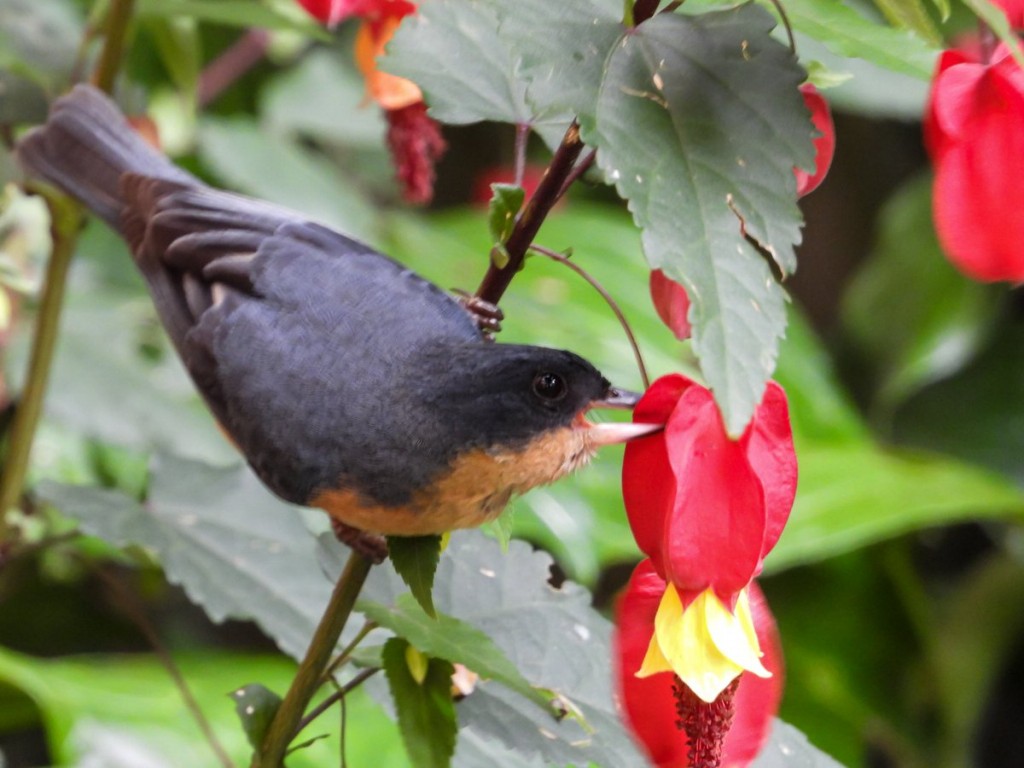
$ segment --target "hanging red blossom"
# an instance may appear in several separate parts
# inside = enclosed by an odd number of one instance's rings
[[[651,271],[649,285],[652,301],[660,318],[671,330],[678,339],[683,340],[690,338],[692,329],[688,319],[690,303],[684,287],[666,276],[662,271],[657,269]]]
[[[387,142],[405,199],[411,203],[424,204],[432,199],[435,175],[434,166],[446,149],[439,125],[427,115],[422,93],[416,84],[406,79],[381,71],[376,63],[404,17],[416,12],[416,4],[407,0],[299,0],[305,9],[322,23],[332,26],[349,17],[357,17],[363,20],[355,41],[355,61],[364,77],[369,97],[382,107],[388,124]]]
[[[960,49],[945,51],[939,59],[925,115],[925,142],[935,169],[933,192],[933,213],[939,240],[949,259],[968,276],[983,281],[1023,281],[1024,271],[1024,190],[1019,177],[1024,160],[1024,72],[1002,44],[995,48],[986,61],[981,46],[965,46]]]
[[[653,764],[659,768],[684,768],[700,763],[699,748],[710,748],[714,738],[704,740],[704,746],[695,744],[676,724],[680,720],[678,684],[672,674],[637,677],[648,650],[650,639],[655,631],[655,618],[667,584],[657,573],[651,560],[645,560],[636,568],[618,606],[614,646],[618,689],[627,724],[646,750]],[[771,677],[765,678],[754,675],[741,675],[732,702],[732,720],[723,724],[727,730],[717,742],[721,751],[718,756],[722,764],[728,766],[745,766],[754,759],[764,745],[781,698],[783,666],[781,648],[775,622],[759,589],[753,583],[750,588],[750,606],[757,638],[764,653],[763,662]]]
[[[797,194],[801,197],[808,194],[819,186],[827,174],[833,158],[835,147],[835,130],[830,108],[828,102],[812,83],[804,83],[799,89],[810,112],[813,125],[820,135],[814,139],[815,153],[815,169],[812,174],[798,168],[794,168],[797,184]]]

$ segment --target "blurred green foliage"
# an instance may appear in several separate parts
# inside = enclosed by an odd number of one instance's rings
[[[978,734],[1021,712],[995,693],[1022,645],[1024,572],[1024,308],[1021,290],[971,284],[943,261],[930,222],[929,178],[911,176],[867,214],[829,181],[818,194],[874,232],[873,245],[830,301],[842,308],[835,323],[814,328],[795,297],[776,375],[789,394],[802,473],[791,524],[767,564],[764,586],[782,630],[789,672],[782,715],[845,765],[954,766],[978,764]],[[51,386],[30,472],[38,506],[14,520],[28,547],[0,571],[0,742],[12,767],[41,746],[53,765],[155,766],[216,764],[171,683],[94,574],[122,581],[144,601],[227,750],[241,763],[248,750],[228,693],[252,681],[283,692],[293,668],[280,656],[272,656],[256,630],[219,630],[187,607],[159,570],[191,572],[197,581],[174,579],[218,621],[234,613],[224,608],[282,583],[211,576],[194,562],[179,568],[176,529],[159,529],[165,548],[118,550],[97,540],[68,537],[75,524],[59,514],[84,504],[111,526],[118,511],[188,514],[187,492],[237,473],[238,459],[206,414],[165,339],[122,242],[93,221],[79,243]],[[377,110],[360,107],[363,85],[349,62],[349,37],[328,38],[287,1],[142,2],[123,98],[143,104],[148,91],[170,146],[184,148],[183,162],[216,183],[290,206],[367,240],[444,287],[472,289],[483,275],[491,243],[484,206],[460,205],[418,214],[398,208]],[[618,493],[621,451],[608,450],[581,474],[518,500],[510,512],[514,534],[552,553],[561,572],[593,589],[605,609],[637,558]],[[640,237],[627,211],[599,187],[581,191],[549,218],[537,242],[571,255],[610,290],[638,335],[650,372],[696,371],[693,353],[660,324],[650,304]],[[828,4],[840,20],[814,26],[823,2],[786,3],[804,49],[833,71],[855,74],[834,93],[850,115],[908,116],[920,111],[922,94],[900,77],[926,77],[933,52],[919,37],[865,20],[845,25],[854,6]],[[641,387],[630,349],[608,306],[585,283],[554,262],[533,255],[505,299],[505,339],[570,348],[594,361],[616,384]],[[79,47],[92,4],[67,0],[2,0],[0,6],[0,125],[37,122],[73,67],[90,62],[95,48]],[[191,92],[208,62],[252,23],[275,28],[268,60],[199,115]],[[368,695],[348,702],[346,751],[350,765],[407,766],[395,724]],[[510,128],[450,131],[453,158],[439,181],[462,189],[485,164],[509,161]],[[300,653],[326,582],[295,596],[248,613],[288,654]],[[280,505],[248,477],[220,520],[266,507],[269,520],[292,533],[248,531],[266,543],[325,527],[319,518],[276,519]],[[5,406],[21,382],[33,304],[16,302],[12,332],[0,330]],[[328,738],[298,752],[289,765],[325,765],[337,760],[339,727],[323,721]],[[535,763],[466,736],[464,760]],[[844,147],[841,130],[838,152],[895,153],[864,140]],[[312,584],[321,569],[311,547],[302,574]],[[0,146],[0,180],[16,178],[7,150]],[[210,584],[240,590],[211,600]],[[201,493],[202,511],[218,512]]]

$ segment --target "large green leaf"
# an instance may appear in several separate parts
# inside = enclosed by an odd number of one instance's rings
[[[0,680],[28,694],[40,710],[56,766],[103,766],[107,768],[220,768],[220,764],[189,714],[169,675],[156,659],[145,655],[88,657],[73,659],[34,659],[0,648]],[[294,674],[294,665],[278,658],[207,652],[180,656],[176,660],[200,707],[237,766],[247,764],[252,750],[234,712],[235,702],[228,694],[253,679],[283,691]],[[395,725],[360,691],[347,698],[349,728],[346,740],[347,755],[351,765],[407,766]],[[312,726],[317,733],[329,733],[329,737],[291,755],[288,768],[307,768],[336,764],[339,747],[337,718],[325,717]]]
[[[890,22],[894,27],[914,30],[920,37],[934,47],[943,47],[943,39],[934,21],[929,14],[923,0],[874,0],[874,4]]]
[[[497,34],[497,19],[487,3],[472,3],[455,0],[432,0],[421,6],[418,13],[404,21],[389,47],[389,53],[380,62],[383,70],[414,80],[423,90],[432,116],[445,123],[464,124],[487,120],[532,126],[551,144],[557,144],[572,117],[565,113],[535,113],[525,102],[525,84],[516,77],[514,52]]]
[[[256,0],[139,0],[137,11],[140,16],[189,17],[210,23],[247,28],[252,27],[297,31],[312,37],[326,38],[327,36],[311,16],[304,14],[297,6]]]
[[[75,53],[80,42],[84,26],[80,11],[74,3],[63,0],[4,0],[0,5],[0,69],[14,69],[35,81],[53,87],[69,74],[75,62]],[[6,102],[13,95],[0,92],[0,102]]]
[[[583,137],[598,148],[598,162],[628,204],[642,230],[646,260],[685,286],[689,296],[694,349],[731,434],[741,432],[761,397],[766,379],[771,375],[785,322],[784,293],[747,237],[758,240],[784,273],[795,269],[794,244],[800,240],[800,216],[795,199],[794,166],[807,167],[813,162],[812,129],[797,88],[804,75],[787,49],[769,36],[774,23],[765,11],[750,5],[694,17],[662,14],[639,26],[617,46],[607,65],[598,101],[596,131]]]
[[[843,299],[843,322],[856,345],[865,368],[874,368],[877,404],[888,412],[922,386],[948,376],[964,366],[975,355],[990,332],[1001,306],[1002,289],[967,279],[949,263],[942,252],[932,224],[931,176],[922,176],[907,185],[888,201],[881,214],[878,241],[872,256],[860,270]]]
[[[100,489],[45,483],[38,489],[40,497],[80,523],[82,530],[117,545],[140,545],[157,554],[170,582],[182,585],[188,595],[216,622],[229,618],[253,619],[287,654],[301,658],[328,599],[332,587],[316,565],[315,541],[296,509],[274,498],[247,468],[220,468],[164,456],[154,462],[147,501],[144,505],[119,493]]]
[[[597,97],[605,71],[606,59],[625,32],[622,22],[623,5],[621,0],[583,0],[571,3],[542,0],[520,0],[514,3],[486,0],[499,19],[498,35],[517,53],[516,74],[527,82],[527,99],[538,113],[559,112],[575,115],[584,128],[592,128],[596,117]]]

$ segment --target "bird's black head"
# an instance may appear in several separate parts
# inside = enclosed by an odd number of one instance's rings
[[[615,394],[611,385],[593,365],[571,352],[531,346],[478,343],[425,351],[425,363],[418,369],[424,374],[422,394],[431,410],[438,415],[453,440],[461,446],[488,447],[494,445],[509,447],[528,441],[546,430],[570,425],[577,416],[593,404],[607,400]]]

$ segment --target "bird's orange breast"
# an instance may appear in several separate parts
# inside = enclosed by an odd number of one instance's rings
[[[549,431],[520,448],[513,450],[473,449],[459,457],[428,486],[415,492],[409,504],[397,506],[378,505],[369,499],[369,494],[350,489],[323,490],[310,500],[310,505],[321,508],[343,523],[361,530],[389,535],[424,535],[477,526],[498,516],[505,508],[512,496],[554,481],[586,463],[595,452],[587,439],[587,430],[576,427],[565,427]]]

